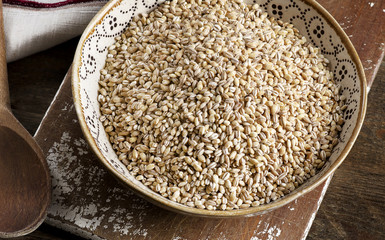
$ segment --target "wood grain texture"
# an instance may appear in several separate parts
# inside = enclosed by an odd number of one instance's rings
[[[3,21],[2,1],[0,1],[0,30],[1,28],[0,37],[0,108],[5,107],[9,109],[10,105],[9,90],[8,84],[8,80],[6,68],[7,68],[6,58],[5,43],[5,39],[3,31],[4,28]]]
[[[308,238],[309,240],[326,239],[371,239],[375,240],[385,239],[385,168],[385,93],[385,61],[381,66],[369,96],[368,102],[369,102],[366,119],[359,136],[349,156],[335,173],[332,181],[312,227]]]
[[[62,81],[73,59],[74,54],[79,38],[75,38],[67,42],[48,50],[23,59],[12,63],[8,64],[8,69],[9,87],[11,94],[11,107],[14,114],[30,133],[34,134]]]
[[[382,239],[385,228],[383,224],[385,220],[382,211],[384,203],[381,199],[384,189],[373,183],[368,187],[368,180],[379,179],[378,183],[384,182],[380,171],[381,161],[385,153],[383,146],[377,145],[381,147],[375,155],[362,149],[349,155],[337,172],[326,195],[325,201],[321,208],[309,235],[309,239],[360,239],[365,234],[367,239]],[[16,114],[31,132],[35,131],[65,72],[70,64],[76,44],[75,41],[35,56],[10,64],[10,87],[12,96],[12,106]],[[378,0],[367,1],[359,0],[354,1],[346,0],[322,0],[318,1],[331,13],[346,31],[356,48],[363,63],[368,82],[370,87],[384,54],[384,16],[384,1]],[[80,239],[44,224],[39,230],[28,236],[20,239]],[[369,132],[361,144],[371,146],[372,134],[383,136],[383,124],[380,120],[373,124],[382,124],[379,131]],[[384,89],[378,89],[378,92],[370,93],[367,122],[372,110],[374,115],[378,109],[372,109],[371,99],[377,99],[384,93]],[[350,165],[347,171],[342,169],[349,164],[352,158],[359,162],[366,162],[366,166],[357,174],[354,170],[357,163]],[[254,226],[250,225],[243,226],[236,230],[242,235],[243,230]],[[317,195],[322,190],[322,186],[309,194]],[[365,125],[361,134],[362,136],[366,128],[374,128]],[[359,144],[362,139],[361,135],[355,147]],[[374,176],[370,175],[371,171],[375,172]],[[384,108],[378,104],[376,108]],[[290,235],[287,239],[294,239]],[[317,201],[315,196],[313,203]],[[303,224],[301,228],[307,228]]]

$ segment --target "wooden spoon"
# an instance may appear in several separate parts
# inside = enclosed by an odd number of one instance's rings
[[[3,24],[2,1],[0,1],[0,238],[21,236],[29,233],[36,229],[44,220],[51,197],[51,182],[48,167],[43,154],[40,148],[29,133],[18,121],[11,112],[8,86],[5,44]]]

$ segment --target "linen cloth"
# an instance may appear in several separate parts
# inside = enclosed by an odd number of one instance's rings
[[[106,4],[107,0],[67,0],[63,1],[57,0],[40,0],[36,1],[26,0],[3,0],[4,29],[5,33],[7,57],[7,62],[11,62],[32,54],[49,48],[77,36],[81,34],[92,18],[102,6]]]

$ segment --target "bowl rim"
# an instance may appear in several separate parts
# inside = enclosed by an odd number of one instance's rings
[[[150,189],[146,189],[137,185],[125,177],[112,166],[102,154],[93,137],[86,123],[81,103],[80,92],[80,80],[78,74],[81,63],[81,55],[84,43],[94,31],[94,27],[99,24],[102,20],[111,10],[119,5],[123,0],[110,0],[92,19],[84,31],[80,39],[76,50],[72,67],[72,78],[71,85],[73,98],[76,111],[83,134],[91,148],[101,162],[110,173],[136,193],[154,204],[172,211],[189,215],[205,217],[233,217],[252,216],[259,215],[283,206],[293,201],[299,197],[311,191],[317,187],[333,174],[342,163],[350,151],[358,135],[363,124],[367,106],[367,83],[363,66],[355,48],[347,35],[342,28],[330,13],[315,0],[298,0],[307,4],[320,14],[335,31],[340,38],[353,62],[356,65],[361,88],[360,95],[360,105],[358,109],[358,117],[351,136],[349,138],[345,147],[335,161],[323,174],[311,184],[300,190],[293,192],[285,197],[269,203],[244,209],[230,210],[214,210],[200,209],[186,206],[172,201],[161,196]]]

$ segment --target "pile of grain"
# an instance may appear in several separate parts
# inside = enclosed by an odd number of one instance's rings
[[[238,0],[196,0],[167,1],[149,14],[135,17],[124,34],[116,39],[116,43],[109,47],[105,68],[101,71],[99,96],[101,120],[118,156],[135,178],[154,191],[171,200],[192,207],[213,210],[228,210],[260,205],[277,199],[292,191],[312,176],[324,165],[338,141],[337,137],[343,123],[344,97],[339,95],[340,87],[334,83],[332,74],[327,68],[328,60],[291,25],[268,17],[257,5],[249,6]]]

